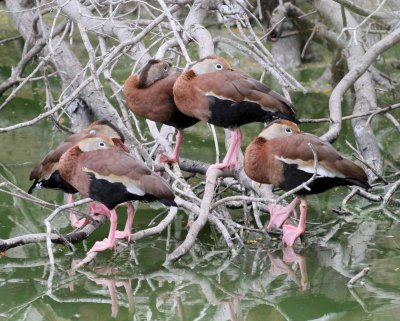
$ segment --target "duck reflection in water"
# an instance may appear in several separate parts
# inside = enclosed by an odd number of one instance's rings
[[[94,282],[98,285],[102,286],[106,286],[110,298],[111,308],[111,317],[114,318],[118,317],[119,307],[117,287],[122,287],[125,289],[126,297],[128,304],[129,315],[133,315],[135,303],[131,283],[132,279],[128,278],[122,278],[117,274],[119,273],[118,269],[109,265],[105,265],[103,266],[99,266],[94,268],[93,272],[81,271],[79,272],[82,274],[89,280]],[[71,264],[71,268],[69,272],[70,276],[76,275],[76,266],[79,264],[80,260],[73,259]],[[74,282],[73,280],[69,285],[70,291],[75,291]]]
[[[191,320],[196,317],[189,307],[198,303],[191,302],[187,293],[199,290],[205,304],[211,307],[216,320],[225,320],[236,321],[245,320],[245,312],[248,308],[248,294],[257,292],[259,294],[270,288],[273,282],[285,282],[281,277],[285,275],[298,286],[300,291],[305,291],[309,289],[306,259],[292,248],[287,247],[280,252],[265,251],[261,248],[255,251],[251,249],[246,249],[247,253],[243,256],[244,270],[236,268],[242,264],[230,261],[229,256],[221,258],[224,263],[227,259],[230,263],[221,268],[222,264],[216,264],[212,260],[205,262],[198,262],[201,266],[206,265],[206,269],[198,269],[170,267],[151,272],[135,273],[131,276],[121,275],[122,269],[115,262],[100,266],[94,267],[92,271],[76,271],[75,266],[79,261],[73,260],[71,267],[70,276],[78,273],[92,282],[86,284],[98,299],[100,292],[103,297],[96,303],[103,304],[111,304],[111,317],[117,318],[121,306],[129,309],[129,315],[143,316],[151,311],[151,320],[161,320],[167,315],[175,314],[178,320]],[[250,261],[258,267],[256,271],[249,272],[247,268]],[[70,283],[70,290],[77,292],[74,288],[74,284]],[[125,293],[118,291],[118,287],[124,287]],[[93,289],[93,282],[101,289]],[[146,283],[150,286],[150,293],[147,288]],[[220,263],[218,257],[213,258]],[[104,300],[104,296],[111,299]],[[131,289],[133,283],[135,290]],[[142,302],[145,297],[148,299]]]
[[[305,257],[295,252],[292,247],[283,247],[282,251],[283,255],[282,259],[278,257],[275,257],[272,253],[268,253],[269,258],[271,263],[269,271],[272,275],[277,276],[287,274],[299,287],[301,291],[309,290],[310,286],[308,278],[306,262]],[[295,271],[287,264],[294,263],[298,265],[300,272],[300,281],[299,281]]]

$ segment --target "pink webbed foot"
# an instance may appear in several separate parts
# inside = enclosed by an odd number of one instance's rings
[[[131,232],[129,231],[125,231],[125,230],[123,231],[116,231],[115,235],[116,239],[127,239],[128,243],[130,241],[131,237]]]
[[[113,210],[109,211],[110,228],[108,237],[101,241],[96,242],[93,247],[89,250],[88,254],[95,252],[100,252],[108,249],[112,249],[115,248],[116,244],[115,234],[117,225],[117,214],[114,208]]]
[[[268,209],[270,213],[270,220],[266,228],[268,231],[275,227],[280,228],[283,224],[290,216],[292,212],[297,219],[297,211],[296,213],[295,208],[299,202],[298,198],[295,198],[289,205],[285,207],[278,204],[270,204],[268,205]]]
[[[92,219],[96,221],[100,219],[96,216],[98,215],[104,215],[108,217],[109,217],[109,212],[108,208],[104,205],[100,203],[96,202],[91,202],[88,206],[88,214],[91,215]],[[87,218],[83,218],[79,220],[77,219],[76,212],[74,211],[70,211],[70,217],[71,225],[75,228],[81,228],[85,226],[90,222]]]
[[[301,277],[299,286],[302,291],[309,289],[310,285],[308,277],[306,262],[306,259],[301,255],[295,252],[295,250],[291,247],[283,247],[282,252],[283,250],[283,261],[288,263],[292,263],[294,262],[298,263],[300,270]]]
[[[274,228],[280,228],[286,220],[290,217],[291,212],[290,208],[288,211],[287,207],[282,206],[278,204],[268,204],[268,209],[270,213],[270,220],[268,224],[266,229],[269,231],[273,229]]]
[[[269,257],[270,261],[270,266],[269,273],[270,271],[271,275],[278,276],[284,274],[289,274],[291,270],[290,269],[279,257],[274,257],[272,254],[268,253],[267,253]]]
[[[283,253],[283,261],[287,263],[299,262],[303,260],[304,260],[304,256],[301,255],[295,252],[295,250],[291,247],[285,247],[282,249]]]
[[[282,240],[283,244],[289,246],[293,246],[297,239],[302,235],[303,235],[306,229],[306,224],[307,206],[307,202],[304,198],[299,198],[300,204],[300,216],[299,223],[297,227],[290,225],[287,224],[283,225],[283,236]]]
[[[98,202],[93,202],[89,204],[88,211],[94,221],[99,221],[100,219],[100,215],[107,216],[105,217],[110,218],[110,210],[104,205]]]
[[[171,156],[169,156],[162,154],[160,157],[160,162],[163,163],[170,164],[175,163],[179,163],[180,148],[183,141],[183,133],[181,129],[178,129],[178,132],[176,136],[176,142],[174,150]]]
[[[131,238],[131,232],[135,214],[135,210],[131,202],[127,202],[127,220],[125,226],[124,231],[116,231],[115,237],[118,239],[127,239],[128,242],[130,242]]]
[[[230,145],[228,149],[227,153],[222,163],[214,164],[209,167],[209,169],[222,169],[237,170],[239,166],[239,160],[238,162],[240,150],[242,140],[242,136],[240,128],[236,128],[231,131],[231,138]]]
[[[283,234],[282,243],[286,245],[292,247],[296,241],[304,232],[305,231],[300,228],[292,225],[286,224],[284,225],[283,226]]]
[[[94,245],[88,252],[88,254],[90,254],[94,252],[99,252],[104,251],[108,249],[115,249],[116,246],[115,241],[111,241],[107,238],[106,238],[102,241],[97,241]]]
[[[164,155],[166,154],[161,154],[160,157],[160,163],[171,164],[175,163],[179,163],[179,157],[176,157],[176,158],[172,156]]]
[[[110,211],[106,206],[101,203],[97,202],[93,202],[89,204],[88,211],[91,216],[95,219],[96,215],[104,215],[108,217],[110,216]]]
[[[70,220],[72,227],[80,229],[81,228],[85,226],[89,223],[89,220],[87,218],[83,218],[79,220],[77,218],[75,214],[71,214],[70,212]]]
[[[77,216],[77,212],[73,209],[72,208],[69,212],[69,219],[72,227],[75,228],[81,228],[87,224],[88,224],[88,220],[85,218],[78,220]],[[74,202],[73,195],[71,194],[67,194],[67,202],[68,204],[72,204]]]
[[[215,169],[219,169],[223,170],[224,169],[235,170],[237,165],[233,163],[229,162],[222,162],[224,163],[219,163],[210,165],[208,169],[208,170]]]
[[[213,164],[209,166],[208,170],[213,169],[222,169],[220,170],[227,169],[233,171],[237,170],[239,166],[239,161],[238,163],[236,155],[235,155],[228,159],[227,160],[226,156],[222,163]]]

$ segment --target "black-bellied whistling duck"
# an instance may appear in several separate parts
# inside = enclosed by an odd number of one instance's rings
[[[162,155],[161,162],[176,162],[179,160],[180,148],[183,138],[183,129],[192,126],[200,120],[187,116],[178,110],[174,102],[172,89],[175,81],[179,75],[178,71],[165,61],[157,60],[150,60],[139,74],[130,76],[125,82],[124,87],[124,93],[127,105],[134,114],[161,123],[177,128],[178,132],[176,136],[176,144],[172,155],[168,156]]]
[[[213,165],[214,168],[225,168],[236,169],[242,138],[239,126],[253,122],[269,122],[278,118],[285,118],[296,122],[294,106],[285,98],[249,76],[237,70],[233,70],[226,60],[218,56],[209,56],[200,60],[189,69],[181,74],[176,81],[173,89],[174,99],[178,109],[187,115],[214,125],[231,129],[231,142],[223,163]]]
[[[90,134],[94,135],[99,134],[106,136],[110,138],[127,150],[124,144],[124,137],[118,128],[108,121],[103,119],[91,123],[88,127],[77,133],[70,136],[54,149],[49,152],[42,161],[36,164],[30,175],[30,180],[34,180],[33,185],[29,188],[28,192],[30,195],[36,187],[54,189],[59,189],[68,194],[67,199],[69,203],[73,203],[73,199],[72,195],[78,191],[60,176],[58,169],[60,158],[69,148],[73,146],[83,138]],[[72,210],[70,213],[70,218],[72,226],[79,228],[88,223],[87,219],[77,220],[76,216]],[[93,203],[89,204],[89,214],[106,214],[101,205]]]
[[[116,146],[112,140],[104,136],[84,138],[64,153],[59,161],[59,171],[62,178],[79,191],[82,197],[88,197],[106,206],[110,211],[110,230],[108,238],[95,244],[89,252],[99,252],[115,246],[117,217],[115,207],[119,204],[135,200],[153,201],[157,200],[168,206],[176,206],[173,193],[167,182],[160,176],[153,172],[142,163],[136,160],[120,146]],[[117,238],[127,237],[123,231]]]
[[[284,190],[289,191],[310,179],[314,172],[314,155],[309,145],[313,145],[317,158],[317,176],[308,186],[309,190],[303,188],[296,193],[296,198],[286,207],[278,205],[269,205],[271,217],[267,229],[274,226],[280,227],[300,203],[300,218],[298,227],[287,224],[283,225],[283,243],[292,246],[297,238],[305,232],[307,208],[306,195],[320,193],[336,186],[354,185],[369,189],[368,178],[364,170],[353,162],[343,157],[328,143],[311,134],[302,133],[296,124],[286,120],[276,120],[260,133],[247,148],[245,153],[244,168],[247,175],[256,182],[271,184]]]

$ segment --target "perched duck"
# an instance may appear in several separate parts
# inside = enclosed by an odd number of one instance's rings
[[[90,134],[102,134],[112,139],[121,146],[127,150],[124,144],[124,137],[118,128],[108,121],[103,119],[94,122],[80,132],[70,136],[57,147],[48,153],[42,161],[36,164],[30,175],[30,180],[35,180],[27,192],[31,194],[36,187],[54,189],[59,189],[68,194],[68,203],[72,203],[73,199],[72,195],[78,191],[63,179],[60,175],[58,170],[60,158],[69,148],[73,146],[83,138]],[[86,219],[78,220],[77,219],[73,211],[72,210],[70,216],[71,224],[75,227],[81,227],[88,222]],[[89,206],[89,214],[105,214],[98,205],[92,203]]]
[[[200,121],[196,118],[187,116],[178,110],[173,99],[173,86],[179,74],[175,68],[172,68],[168,62],[159,60],[150,60],[139,74],[130,76],[125,82],[124,87],[124,93],[127,105],[134,114],[145,118],[154,121],[177,128],[176,144],[172,155],[168,156],[162,155],[161,161],[166,162],[179,162],[180,149],[183,139],[183,129],[191,126]]]
[[[36,187],[55,189],[59,189],[67,193],[75,193],[78,191],[62,179],[59,174],[58,168],[58,164],[61,157],[69,148],[73,146],[83,138],[89,134],[101,134],[114,139],[118,139],[124,144],[124,137],[118,128],[106,120],[98,120],[89,125],[89,126],[78,133],[71,135],[53,150],[50,151],[41,162],[37,163],[32,171],[31,171],[29,180],[35,180],[27,192],[31,194]]]
[[[313,145],[317,158],[317,177],[308,185],[308,189],[303,188],[296,193],[296,198],[286,207],[278,205],[269,205],[271,217],[267,229],[274,226],[280,227],[300,203],[300,218],[298,227],[287,224],[283,225],[283,243],[292,246],[297,238],[305,232],[306,226],[307,202],[305,196],[309,194],[315,194],[323,192],[336,186],[354,185],[369,189],[368,178],[364,170],[353,162],[343,157],[328,143],[311,134],[302,133],[297,125],[287,120],[276,120],[260,133],[247,148],[245,153],[244,170],[249,177],[259,183],[271,184],[284,190],[289,191],[310,179],[314,172],[314,155],[309,144]]]
[[[95,244],[89,252],[98,252],[114,247],[116,237],[128,237],[123,232],[116,236],[117,215],[115,209],[118,204],[135,200],[153,201],[157,200],[168,206],[176,206],[173,193],[167,182],[160,176],[153,172],[142,163],[136,160],[122,148],[114,143],[112,139],[101,135],[94,137],[88,137],[83,139],[64,153],[59,161],[59,170],[61,177],[78,191],[82,197],[88,197],[104,205],[109,209],[110,227],[108,238]],[[130,226],[124,231],[130,233]]]
[[[226,60],[218,56],[209,56],[200,60],[189,69],[181,74],[175,82],[173,89],[174,98],[177,108],[187,115],[214,125],[231,129],[231,142],[223,163],[214,165],[213,168],[225,168],[236,169],[242,138],[239,126],[253,122],[269,122],[275,119],[284,118],[297,122],[294,106],[285,98],[249,76],[237,70],[233,70]]]

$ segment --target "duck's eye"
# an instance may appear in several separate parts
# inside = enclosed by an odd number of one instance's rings
[[[285,132],[289,134],[292,133],[292,129],[288,128],[287,129],[286,127]]]
[[[95,129],[91,129],[89,132],[89,134],[95,134],[96,132],[96,130]]]
[[[105,147],[105,143],[103,142],[99,142],[99,147]]]
[[[168,71],[169,67],[169,65],[168,67],[167,65],[163,67],[164,72],[165,71]]]
[[[216,64],[215,67],[217,70],[222,70],[223,68],[222,64]]]

